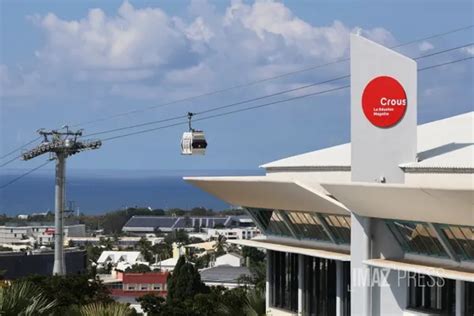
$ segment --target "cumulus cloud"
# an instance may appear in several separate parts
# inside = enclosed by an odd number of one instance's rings
[[[423,52],[426,51],[430,50],[434,48],[434,45],[429,42],[425,41],[424,41],[419,44],[419,50]]]
[[[464,52],[469,55],[474,56],[474,46],[469,46],[471,47],[465,47],[461,50]]]
[[[104,87],[108,93],[137,97],[150,98],[157,98],[159,92],[169,96],[171,90],[176,90],[193,92],[222,87],[262,78],[347,56],[349,51],[349,34],[356,28],[335,20],[329,25],[317,26],[307,22],[293,14],[283,3],[265,0],[251,4],[235,1],[222,13],[203,1],[191,3],[187,18],[171,16],[159,8],[137,8],[125,1],[114,15],[107,15],[102,9],[91,9],[83,19],[71,20],[62,19],[53,13],[35,17],[34,22],[45,33],[45,43],[36,53],[38,61],[47,72],[50,79],[56,76],[58,81],[94,82],[98,81],[109,85]],[[361,30],[361,34],[385,45],[393,45],[396,41],[388,30],[381,28]],[[305,82],[305,77],[298,77],[292,82],[282,82],[268,89],[272,90],[283,85],[291,86],[296,82]],[[330,75],[341,69],[327,70]]]

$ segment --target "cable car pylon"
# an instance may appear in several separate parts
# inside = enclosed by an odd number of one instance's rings
[[[64,126],[65,132],[57,130],[45,131],[43,128],[37,131],[43,138],[43,142],[34,148],[22,154],[22,159],[26,161],[47,153],[51,154],[51,160],[56,160],[55,177],[55,219],[54,242],[55,240],[53,275],[66,275],[66,269],[64,255],[64,223],[65,193],[65,175],[66,159],[70,156],[86,150],[101,148],[101,140],[78,141],[78,137],[82,136],[82,129],[74,132],[69,130],[68,126]]]
[[[199,130],[195,130],[192,126],[192,118],[194,115],[194,113],[188,112],[188,122],[189,130],[188,132],[184,132],[181,141],[181,151],[182,155],[204,155],[208,144],[207,143],[204,132]]]

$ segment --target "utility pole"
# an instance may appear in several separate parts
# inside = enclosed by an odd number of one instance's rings
[[[37,131],[43,138],[43,142],[36,147],[22,154],[22,159],[26,161],[46,153],[51,155],[51,160],[56,160],[55,173],[55,228],[54,235],[55,245],[54,258],[53,275],[66,275],[66,270],[64,256],[64,243],[63,239],[64,235],[64,217],[63,219],[65,204],[65,177],[66,159],[70,156],[86,150],[100,148],[101,144],[100,140],[79,141],[78,137],[82,136],[82,129],[74,132],[69,130],[68,126],[64,126],[61,130],[57,130],[45,131],[43,128]]]

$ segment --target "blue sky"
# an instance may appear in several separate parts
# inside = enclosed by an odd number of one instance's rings
[[[37,128],[57,128],[65,124],[75,124],[160,104],[169,101],[268,77],[348,56],[348,34],[360,28],[363,35],[389,46],[472,24],[473,1],[379,1],[375,2],[339,1],[243,1],[35,1],[1,0],[0,111],[0,152],[4,153],[34,138]],[[184,157],[180,155],[179,140],[186,127],[181,126],[104,143],[102,149],[72,157],[68,163],[69,169],[250,169],[269,161],[349,141],[349,97],[348,90],[196,123],[195,127],[205,130],[210,145],[205,157]],[[348,63],[333,66],[244,88],[85,126],[86,134],[136,123],[146,122],[206,109],[342,75],[348,71]],[[418,119],[421,123],[472,110],[473,94],[472,61],[419,73]],[[401,51],[411,57],[473,42],[473,28],[452,35],[414,44]],[[474,54],[471,48],[419,61],[420,67]],[[31,168],[41,163],[38,157],[35,161],[11,163],[10,168]],[[306,93],[345,84],[340,82],[299,92]],[[264,100],[273,101],[297,95],[292,94]]]

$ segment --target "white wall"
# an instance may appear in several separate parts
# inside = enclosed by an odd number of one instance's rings
[[[236,267],[240,267],[242,264],[242,259],[233,255],[229,254],[225,254],[225,255],[218,257],[215,262],[215,266],[226,265],[228,265]]]

